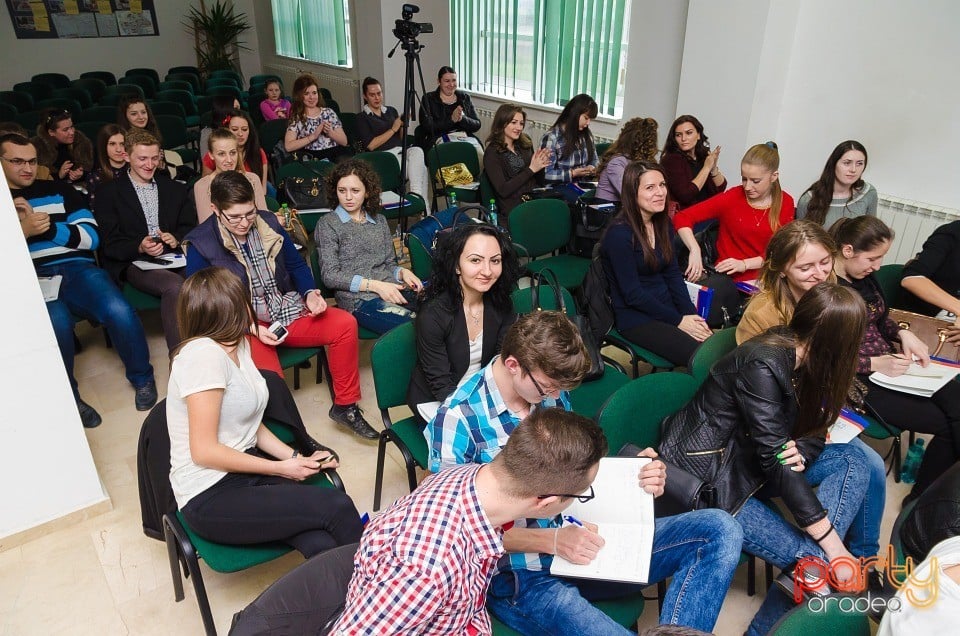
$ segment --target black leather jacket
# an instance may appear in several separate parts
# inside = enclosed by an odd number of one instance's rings
[[[937,543],[960,534],[960,462],[957,462],[927,488],[917,500],[916,504],[903,523],[900,533],[905,555],[913,558],[917,562],[925,560],[930,551]]]
[[[759,338],[748,341],[717,362],[693,399],[682,409],[664,421],[660,452],[662,457],[715,486],[718,507],[733,514],[766,483],[782,498],[800,526],[807,526],[823,518],[827,514],[802,472],[795,472],[780,464],[776,456],[782,449],[782,445],[791,439],[798,410],[792,379],[796,358],[794,348],[766,344]],[[814,462],[824,447],[823,437],[808,437],[795,440],[808,465]]]

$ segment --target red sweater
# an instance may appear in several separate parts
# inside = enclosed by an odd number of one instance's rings
[[[692,228],[695,224],[712,219],[719,219],[719,225],[717,242],[718,262],[727,258],[742,259],[764,257],[767,245],[773,233],[769,223],[769,208],[761,210],[752,208],[747,201],[742,186],[738,186],[679,212],[673,218],[675,229]],[[781,227],[795,219],[794,199],[783,191],[780,218]],[[732,276],[737,281],[746,281],[756,279],[759,273],[759,269],[750,269],[743,273]]]

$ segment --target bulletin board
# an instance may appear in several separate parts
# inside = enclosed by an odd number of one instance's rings
[[[152,36],[159,35],[154,0],[6,0],[17,39],[84,38],[109,37]]]

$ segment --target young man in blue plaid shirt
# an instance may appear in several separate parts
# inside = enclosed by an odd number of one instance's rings
[[[576,328],[562,313],[543,311],[521,316],[506,334],[498,357],[467,380],[445,401],[424,433],[430,449],[430,468],[435,471],[459,464],[490,462],[499,452],[512,432],[532,412],[555,404],[569,410],[568,391],[577,386],[589,366],[584,345]],[[499,562],[487,596],[488,609],[504,623],[522,634],[631,634],[595,607],[589,601],[628,595],[640,589],[635,585],[553,577],[549,571],[555,554],[575,563],[590,563],[605,542],[592,525],[559,527],[558,520],[518,519],[506,530],[502,541],[507,554]],[[708,632],[712,630],[737,563],[742,545],[742,532],[737,522],[723,510],[703,510],[657,519],[649,584],[672,577],[661,611],[660,623],[684,625]],[[667,472],[662,462],[653,460],[638,474],[638,486],[657,497],[662,494]],[[656,451],[648,448],[641,455],[656,458]]]

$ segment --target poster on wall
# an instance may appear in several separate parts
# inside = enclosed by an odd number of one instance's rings
[[[18,39],[79,38],[152,36],[159,35],[154,0],[6,0],[13,26]]]

